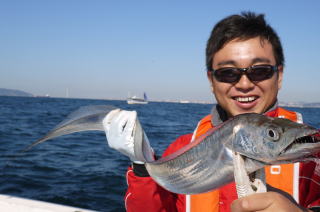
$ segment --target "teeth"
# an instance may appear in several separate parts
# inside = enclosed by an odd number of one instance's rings
[[[253,97],[237,97],[236,100],[240,102],[251,102],[255,100],[257,98]]]

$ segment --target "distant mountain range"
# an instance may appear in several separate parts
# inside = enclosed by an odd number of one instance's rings
[[[280,102],[279,105],[285,107],[301,107],[316,108],[320,108],[320,103],[318,102],[309,103],[303,102]]]
[[[19,96],[32,97],[33,95],[33,94],[18,90],[12,89],[10,89],[0,88],[0,96]]]

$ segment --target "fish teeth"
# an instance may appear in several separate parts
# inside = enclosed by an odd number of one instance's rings
[[[251,102],[255,100],[257,98],[250,96],[252,97],[236,97],[236,100],[240,102]]]

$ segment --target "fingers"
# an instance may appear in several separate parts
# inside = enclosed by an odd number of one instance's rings
[[[103,120],[103,124],[105,131],[107,139],[107,143],[109,147],[114,149],[122,153],[130,158],[134,158],[134,144],[133,133],[137,117],[137,113],[134,111],[129,111],[121,110],[117,109],[110,112],[108,114]]]
[[[120,110],[122,111],[116,111],[107,118],[107,126],[104,128],[107,130],[106,134],[115,137],[123,137],[129,139],[132,134],[135,122],[137,116],[135,111],[126,111]]]
[[[262,210],[269,207],[271,203],[270,199],[266,197],[266,194],[268,193],[258,193],[256,194],[247,196],[236,200],[232,203],[231,207],[231,211],[234,212],[246,212]]]
[[[282,195],[278,193],[274,192],[267,192],[263,193],[258,193],[244,197],[234,201],[231,205],[231,211],[234,212],[244,212],[265,211],[288,211],[292,212],[297,211],[301,211],[301,209],[288,199]]]
[[[104,119],[103,121],[103,125],[106,132],[107,133],[111,133],[111,134],[115,133],[121,135],[119,134],[127,133],[131,133],[134,127],[137,116],[137,115],[136,111],[128,111],[117,109],[110,111]]]
[[[120,132],[128,138],[132,137],[134,129],[137,116],[137,115],[136,111],[121,111],[119,115],[119,132]]]

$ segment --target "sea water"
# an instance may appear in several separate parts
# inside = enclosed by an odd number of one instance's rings
[[[140,121],[157,155],[161,155],[165,148],[180,135],[193,132],[199,120],[210,112],[213,105],[207,104],[188,104],[152,102],[146,105],[129,105],[123,101],[76,99],[20,97],[0,97],[0,193],[89,209],[101,211],[125,211],[123,198],[127,187],[125,178],[125,174],[130,162],[126,157],[107,146],[105,134],[99,131],[83,132],[62,136],[45,142],[36,146],[27,152],[21,153],[21,150],[44,135],[67,116],[71,112],[82,106],[93,105],[111,105],[128,110],[136,110]],[[320,129],[320,108],[288,108],[302,113],[305,122]]]

